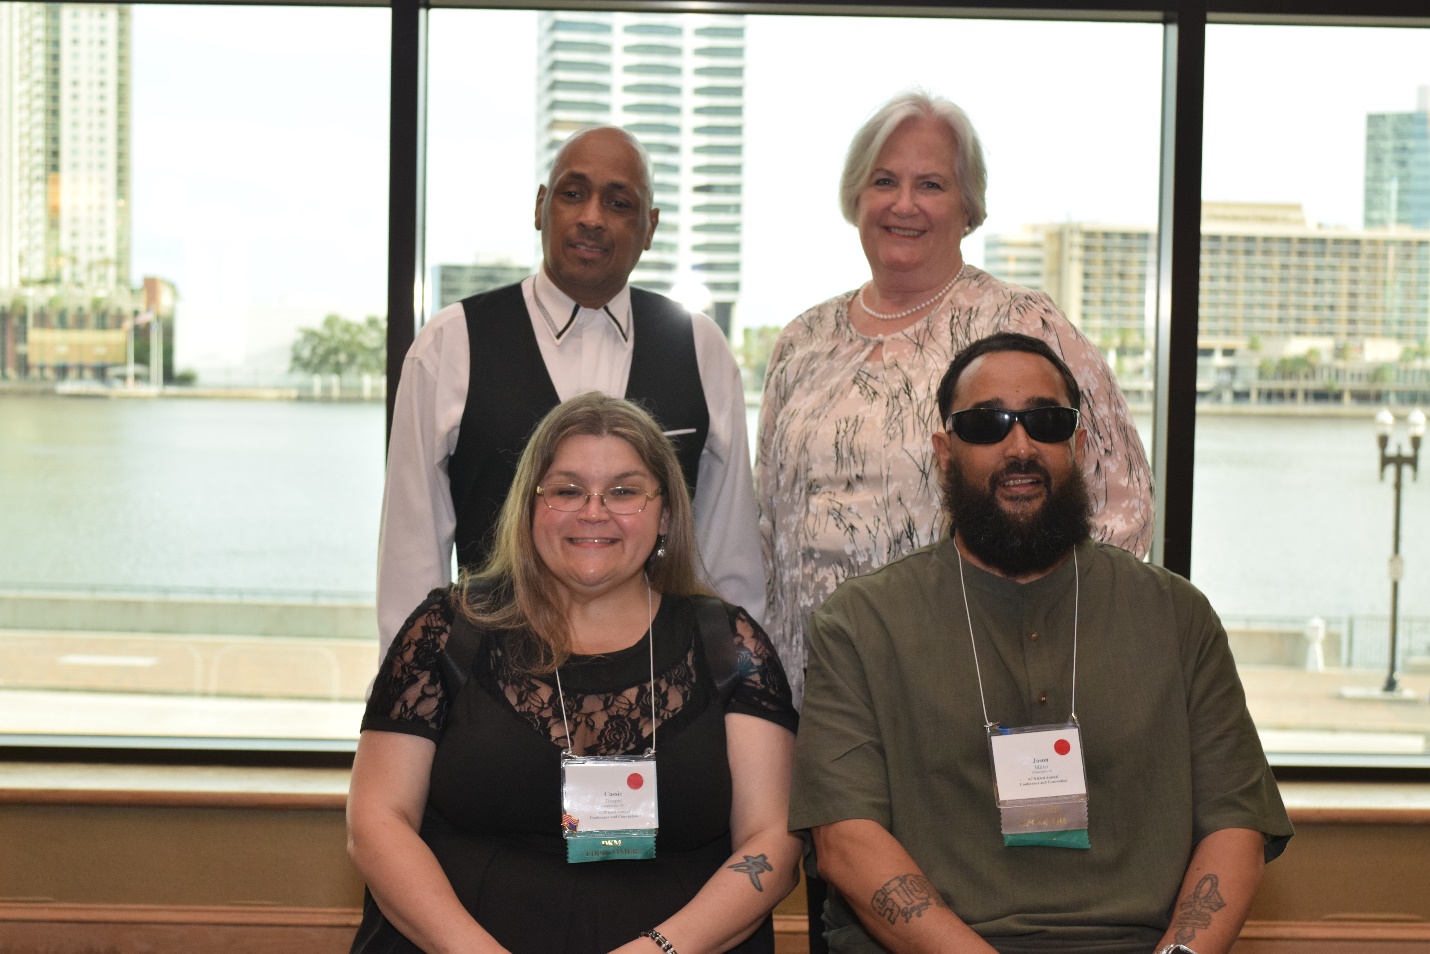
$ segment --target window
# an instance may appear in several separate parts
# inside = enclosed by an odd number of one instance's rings
[[[555,52],[606,54],[611,52],[611,44],[589,41],[557,40],[550,43],[550,49]]]
[[[648,43],[630,44],[624,48],[624,52],[629,55],[646,56],[679,56],[682,52],[680,47],[671,45]]]
[[[1391,142],[1377,137],[1382,119],[1418,115],[1420,129],[1430,128],[1422,65],[1430,55],[1430,30],[1212,25],[1207,31],[1202,264],[1191,579],[1206,592],[1226,622],[1266,748],[1282,760],[1424,756],[1430,724],[1423,706],[1385,712],[1390,666],[1393,469],[1381,478],[1373,417],[1388,406],[1397,422],[1388,448],[1410,450],[1404,423],[1410,409],[1430,403],[1430,367],[1404,353],[1421,354],[1430,284],[1400,263],[1430,250],[1430,211],[1401,207],[1390,230],[1389,197],[1417,181],[1392,181],[1379,162],[1392,149],[1420,149],[1430,171],[1430,145]],[[1406,578],[1398,587],[1398,686],[1419,688],[1428,682],[1421,661],[1430,656],[1430,534],[1424,488],[1404,483],[1401,546]],[[1333,50],[1339,67],[1329,72],[1313,64]],[[1251,276],[1285,275],[1269,285]],[[1289,86],[1299,91],[1293,100],[1279,94]]]
[[[628,73],[652,75],[677,75],[681,74],[681,68],[675,65],[658,63],[633,63],[625,66],[624,71]]]
[[[55,397],[17,417],[30,398],[6,393],[0,423],[0,469],[39,465],[32,436],[75,442],[65,506],[0,509],[0,590],[113,606],[133,595],[168,608],[174,631],[118,652],[80,645],[55,625],[70,661],[40,666],[55,679],[122,714],[137,707],[124,686],[157,686],[184,706],[299,707],[327,740],[351,736],[356,689],[370,677],[371,537],[382,479],[380,380],[349,374],[339,384],[352,403],[330,401],[331,380],[288,372],[292,338],[331,312],[355,323],[385,312],[388,10],[157,4],[40,12],[62,34],[31,54],[52,88],[35,106],[31,167],[66,183],[93,176],[103,216],[70,210],[34,233],[63,251],[0,265],[0,375],[127,388],[128,363],[113,352],[127,320],[138,351],[133,379],[142,387],[154,351],[157,377],[196,372],[198,386],[287,388],[305,398],[263,406],[284,419],[270,428],[195,426],[191,416],[258,402],[79,402]],[[539,262],[539,235],[529,227],[533,197],[561,140],[581,123],[622,120],[625,83],[660,85],[660,96],[700,95],[690,110],[740,109],[740,113],[666,114],[632,126],[659,163],[663,219],[641,269],[669,289],[712,264],[731,271],[700,277],[735,330],[785,322],[816,301],[856,286],[867,272],[855,233],[838,214],[833,190],[852,130],[891,92],[917,84],[949,95],[970,111],[991,157],[990,220],[963,243],[969,262],[1048,291],[1110,357],[1145,438],[1152,434],[1157,329],[1147,304],[1156,281],[1162,27],[1149,23],[442,8],[428,13],[424,314],[429,316],[463,289],[517,281]],[[1421,187],[1383,188],[1384,170],[1412,168],[1391,152],[1398,116],[1416,114],[1427,31],[1213,25],[1207,43],[1200,341],[1174,360],[1195,368],[1198,393],[1191,572],[1248,647],[1242,668],[1269,742],[1283,754],[1412,751],[1430,732],[1418,723],[1371,735],[1292,723],[1258,687],[1304,656],[1308,620],[1325,621],[1325,662],[1362,681],[1387,666],[1389,488],[1377,480],[1365,411],[1428,402],[1424,299],[1430,268],[1424,225],[1371,218],[1411,214]],[[334,671],[318,651],[290,655],[297,683],[238,693],[237,669],[267,666],[232,649],[220,677],[193,634],[222,624],[177,621],[215,592],[242,618],[268,604],[306,602],[279,626],[219,637],[302,638],[314,620],[351,640],[298,646],[339,653],[337,702],[303,700]],[[1415,523],[1419,483],[1406,483],[1398,636],[1405,684],[1424,678],[1427,542]],[[239,471],[215,465],[247,449],[266,507],[235,531],[214,525]],[[76,520],[112,529],[121,558],[80,553],[62,574],[38,541],[75,539]],[[1342,489],[1330,500],[1254,476],[1271,454],[1301,462]],[[157,439],[163,425],[206,448],[172,462],[124,455]],[[175,296],[175,317],[134,325],[133,303],[146,276],[162,279],[149,293]],[[827,69],[763,61],[761,52],[797,49],[817,35]],[[1108,117],[1092,147],[1048,153],[1047,142],[1087,144],[1086,102]],[[1339,558],[1292,572],[1290,561],[1329,541]],[[899,65],[862,63],[871,43],[902,50]],[[259,513],[301,531],[289,554]],[[51,304],[35,275],[85,294]],[[1032,69],[1008,78],[1006,50],[1026,51]],[[3,640],[0,670],[18,672],[19,643]],[[278,37],[317,37],[300,57]],[[205,660],[171,684],[191,648]],[[1262,503],[1247,520],[1227,519],[1251,498]],[[95,472],[130,490],[114,500]],[[183,82],[162,83],[156,71],[183,69]],[[720,175],[717,195],[691,175]],[[155,415],[143,427],[105,417]],[[278,127],[279,116],[302,111],[302,124]],[[261,560],[251,532],[269,528]],[[45,186],[21,194],[45,207]],[[1269,438],[1254,425],[1275,412]],[[216,572],[218,540],[232,550]],[[1370,64],[1314,70],[1304,63]],[[25,613],[53,612],[26,597]],[[275,569],[302,556],[300,573]]]
[[[598,34],[606,34],[611,32],[611,27],[608,23],[589,21],[578,21],[556,20],[552,26],[554,32]]]
[[[62,36],[82,23],[114,46],[134,45],[127,66],[71,73],[76,99],[61,102],[51,121],[66,125],[82,109],[93,133],[76,163],[77,138],[53,143],[54,208],[44,181],[23,193],[38,245],[0,246],[0,339],[26,347],[0,346],[0,387],[18,380],[51,391],[0,396],[0,481],[26,505],[0,507],[0,581],[6,615],[0,649],[0,735],[42,739],[171,736],[206,745],[237,737],[349,745],[372,668],[374,508],[381,503],[388,124],[389,20],[382,10],[135,5],[101,18],[55,21]],[[68,237],[63,256],[45,258],[45,222]],[[119,86],[133,103],[128,113],[100,109]],[[146,400],[85,400],[86,395],[146,395],[162,384],[165,392]],[[39,141],[30,175],[45,177]]]
[[[608,83],[556,79],[549,84],[548,89],[553,92],[576,92],[607,93],[611,90]]]
[[[650,23],[631,23],[624,26],[624,32],[633,35],[680,36],[682,32],[681,27],[669,24]]]
[[[627,124],[623,127],[637,135],[677,135],[680,130],[679,126],[666,123],[636,122]]]

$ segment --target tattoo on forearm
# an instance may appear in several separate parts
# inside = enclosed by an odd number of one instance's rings
[[[1226,906],[1226,902],[1219,892],[1219,880],[1217,874],[1207,874],[1201,878],[1187,899],[1178,905],[1178,913],[1172,925],[1175,929],[1174,942],[1186,945],[1194,939],[1198,930],[1210,927],[1214,913]]]
[[[760,875],[774,871],[773,866],[768,862],[765,853],[755,856],[745,855],[743,861],[726,867],[731,870],[747,874],[756,890],[762,892],[764,891],[760,882]]]
[[[871,906],[874,913],[884,918],[893,926],[899,922],[908,923],[916,917],[921,917],[926,910],[935,907],[947,907],[933,884],[923,875],[911,874],[897,877],[889,881],[871,896]]]

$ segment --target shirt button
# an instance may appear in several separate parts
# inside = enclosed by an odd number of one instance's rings
[[[1035,642],[1039,639],[1039,635],[1037,632],[1033,632],[1028,635],[1030,640]]]
[[[1047,693],[1044,691],[1039,693],[1038,700],[1039,704],[1046,704],[1048,700]]]

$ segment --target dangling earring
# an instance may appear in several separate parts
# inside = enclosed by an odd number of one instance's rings
[[[665,534],[658,534],[656,542],[656,547],[648,557],[645,565],[645,569],[648,574],[652,572],[658,567],[665,557],[666,553],[665,538]]]

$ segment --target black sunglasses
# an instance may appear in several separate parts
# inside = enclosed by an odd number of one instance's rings
[[[1061,443],[1072,437],[1078,425],[1079,411],[1073,408],[1060,406],[1045,406],[1021,410],[979,407],[962,410],[948,416],[945,427],[967,444],[994,444],[1003,440],[1010,432],[1015,423],[1021,423],[1029,438],[1042,443]]]

